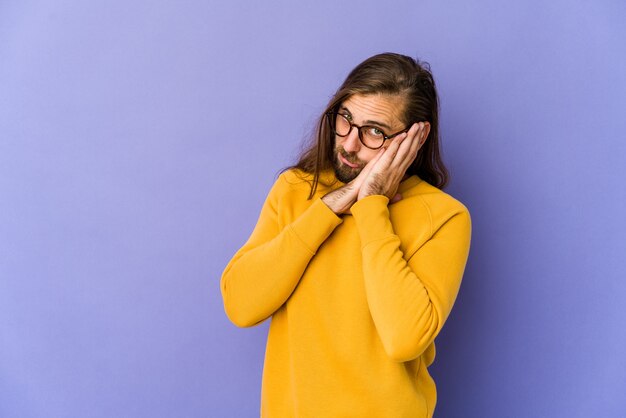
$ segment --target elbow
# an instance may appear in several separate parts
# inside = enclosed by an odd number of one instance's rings
[[[250,317],[240,313],[236,313],[227,309],[225,309],[226,314],[229,320],[236,326],[240,328],[244,328],[251,327],[258,324],[260,322]]]
[[[224,298],[224,310],[229,320],[236,326],[240,328],[245,328],[254,326],[259,324],[264,321],[265,318],[260,318],[252,313],[249,309],[245,309],[245,307],[235,306],[235,304],[227,302]]]
[[[251,310],[246,308],[245,304],[235,302],[224,293],[223,294],[224,310],[227,317],[235,326],[242,328],[251,327],[258,324],[263,321],[264,318],[258,318]]]
[[[229,290],[226,278],[223,276],[221,283],[221,289],[224,311],[228,319],[236,326],[242,328],[251,327],[262,321],[262,319],[257,318],[249,307],[247,307],[247,303],[234,295]]]
[[[412,352],[391,348],[386,348],[385,350],[387,354],[392,361],[400,363],[409,361],[417,357],[417,355],[412,355]]]
[[[401,332],[402,330],[396,328],[395,332],[387,336],[383,341],[383,346],[386,353],[390,359],[396,362],[405,362],[413,360],[423,354],[432,343],[437,335],[438,326],[439,322],[436,315],[432,315],[427,325],[418,328],[411,332]]]
[[[393,343],[384,344],[384,348],[386,353],[391,360],[398,363],[410,361],[420,356],[426,349],[430,343],[430,341],[422,343],[405,343],[391,344]]]

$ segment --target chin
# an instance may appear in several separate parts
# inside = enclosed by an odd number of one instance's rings
[[[343,183],[348,183],[353,180],[358,176],[362,169],[354,169],[345,165],[341,166],[335,165],[334,167],[335,177]]]

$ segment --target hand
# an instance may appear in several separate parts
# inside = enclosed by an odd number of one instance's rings
[[[399,135],[391,141],[390,145],[384,149],[382,155],[377,156],[375,166],[370,169],[366,178],[361,185],[358,192],[357,199],[358,200],[371,195],[384,195],[388,197],[391,204],[401,199],[401,196],[397,194],[397,189],[407,170],[416,157],[419,150],[428,136],[430,125],[428,122],[420,122],[414,123],[406,134]]]
[[[378,153],[364,167],[355,179],[341,187],[323,196],[321,200],[337,215],[345,214],[349,214],[351,206],[356,202],[360,190],[363,183],[378,160],[382,155],[384,150],[380,149]]]

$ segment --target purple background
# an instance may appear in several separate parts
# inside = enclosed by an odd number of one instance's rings
[[[438,340],[438,357],[431,369],[439,389],[437,417],[626,417],[626,186],[626,30],[624,1],[423,2],[338,2],[327,0],[296,5],[292,2],[112,1],[0,1],[0,417],[258,417],[262,364],[268,323],[243,331],[228,322],[222,307],[218,281],[228,260],[246,240],[278,170],[291,162],[329,97],[354,65],[376,52],[397,51],[430,61],[441,95],[444,156],[453,176],[449,192],[468,205],[473,217],[473,243],[464,281],[450,320]]]

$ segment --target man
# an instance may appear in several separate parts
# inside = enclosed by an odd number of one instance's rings
[[[440,158],[438,127],[438,98],[429,68],[404,55],[386,53],[369,58],[351,72],[320,117],[316,138],[297,164],[281,174],[269,194],[252,235],[226,267],[220,284],[226,312],[231,321],[241,327],[254,326],[271,316],[263,375],[261,417],[432,417],[436,402],[436,387],[427,369],[435,357],[434,341],[448,317],[458,293],[469,250],[471,223],[467,208],[440,189],[447,183],[447,172]]]

